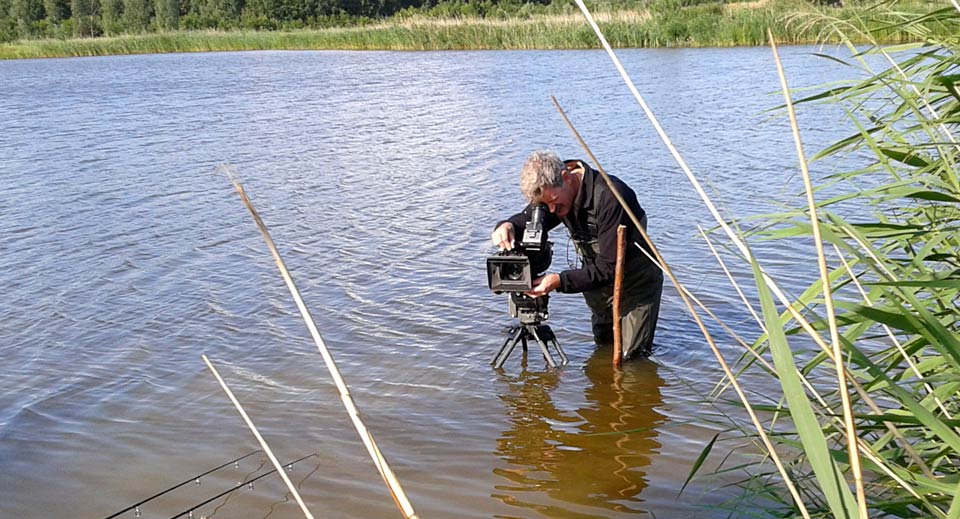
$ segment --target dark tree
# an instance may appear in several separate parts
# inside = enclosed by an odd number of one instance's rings
[[[149,25],[151,17],[151,5],[149,0],[123,0],[123,13],[122,17],[124,29],[128,32],[136,33],[145,31]]]
[[[155,0],[154,5],[156,26],[161,29],[171,30],[179,28],[180,10],[180,4],[179,0]]]
[[[43,0],[43,3],[46,14],[46,18],[51,22],[58,23],[71,17],[71,9],[68,0]]]
[[[122,20],[123,6],[123,0],[101,0],[101,18],[104,32],[109,35],[119,34],[123,32]]]
[[[97,17],[99,7],[98,0],[71,0],[71,10],[73,22],[74,34],[81,37],[91,37],[101,33]]]
[[[205,17],[214,20],[228,20],[237,18],[242,8],[236,0],[201,0],[200,9],[200,14]]]
[[[16,21],[19,29],[23,34],[28,34],[31,30],[32,23],[42,20],[45,15],[42,0],[12,0],[10,11],[10,17]]]

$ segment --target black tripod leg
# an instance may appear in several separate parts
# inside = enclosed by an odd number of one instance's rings
[[[500,369],[511,353],[520,339],[525,329],[519,326],[514,333],[506,338],[502,346],[496,355],[492,364],[495,369]]]
[[[534,338],[537,342],[541,350],[543,355],[547,362],[550,368],[557,368],[556,363],[553,358],[548,349],[545,341],[538,335],[537,330],[540,327],[531,326],[528,331]]]
[[[560,344],[557,340],[555,336],[550,341],[553,345],[561,359],[561,365],[565,365],[569,362],[567,357]]]
[[[500,349],[496,353],[492,362],[490,363],[496,367],[498,360],[504,352],[511,341],[513,337],[514,333],[513,329],[510,329],[507,336],[503,342]]]
[[[552,345],[560,357],[561,361],[561,365],[565,365],[568,363],[568,359],[560,344],[551,328],[547,325],[542,325],[538,327],[538,331],[541,337],[548,345]]]

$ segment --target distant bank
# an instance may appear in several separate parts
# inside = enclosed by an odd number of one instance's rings
[[[129,54],[257,50],[398,50],[583,49],[599,47],[597,39],[578,10],[561,14],[543,14],[513,18],[467,17],[446,18],[419,14],[388,18],[378,22],[345,27],[286,30],[205,30],[169,31],[67,39],[52,38],[21,40],[0,44],[0,59],[95,56]],[[765,30],[770,27],[780,43],[797,44],[833,41],[830,24],[855,20],[862,24],[867,7],[824,7],[804,2],[777,2],[763,0],[759,2],[723,3],[704,3],[670,10],[646,9],[597,12],[596,17],[611,45],[620,48],[753,46],[766,44]],[[878,23],[872,35],[884,43],[910,42],[914,38],[894,27],[881,29]]]

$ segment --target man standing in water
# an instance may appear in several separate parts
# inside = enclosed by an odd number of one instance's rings
[[[562,293],[582,293],[590,310],[594,339],[600,345],[613,344],[612,300],[617,251],[617,227],[622,224],[627,227],[621,305],[621,330],[624,360],[635,354],[649,355],[652,349],[663,283],[662,271],[633,244],[639,244],[649,251],[649,247],[599,173],[580,160],[561,161],[557,154],[538,150],[531,154],[523,166],[520,177],[521,192],[529,203],[522,212],[498,223],[491,237],[493,243],[501,249],[513,249],[516,235],[522,235],[533,205],[544,203],[550,212],[543,224],[544,230],[550,230],[562,223],[569,231],[582,263],[582,268],[547,274],[535,280],[533,288],[527,295],[542,296],[556,290]],[[645,229],[647,220],[634,191],[616,177],[611,177],[614,185]]]

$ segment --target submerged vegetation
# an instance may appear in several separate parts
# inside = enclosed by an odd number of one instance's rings
[[[293,0],[154,0],[0,0],[0,58],[27,58],[200,51],[326,49],[359,50],[542,49],[597,48],[597,41],[573,2],[559,0],[552,3],[482,0],[427,2],[359,2],[340,0],[299,3]],[[597,6],[597,18],[608,40],[614,47],[717,46],[764,45],[766,28],[775,28],[778,41],[791,44],[841,40],[831,33],[827,16],[858,24],[868,23],[873,38],[885,43],[918,42],[916,33],[903,27],[872,21],[877,6],[857,0],[842,7],[821,5],[803,0],[762,0],[750,2],[731,2],[723,0],[632,0]],[[907,13],[923,13],[925,1],[900,7]],[[931,26],[932,30],[947,36],[950,27]]]
[[[884,25],[910,32],[921,44],[884,49],[877,40],[867,49],[852,44],[873,38],[866,26],[820,17],[851,50],[851,75],[868,79],[828,87],[820,94],[805,97],[797,103],[835,103],[849,115],[851,136],[819,152],[812,160],[858,163],[855,169],[829,178],[829,195],[817,187],[797,207],[748,224],[754,230],[736,236],[744,240],[803,240],[819,249],[810,264],[822,257],[821,277],[796,298],[788,299],[762,271],[762,263],[739,251],[753,269],[762,310],[757,323],[762,336],[734,369],[747,389],[758,372],[778,381],[784,392],[761,401],[755,394],[740,403],[768,419],[748,435],[767,456],[749,470],[744,485],[763,501],[782,504],[764,515],[776,517],[919,517],[960,518],[960,214],[960,5],[953,2],[921,15],[907,15],[890,5],[874,12],[867,27]],[[885,64],[876,71],[869,66],[879,60]],[[764,445],[766,436],[774,448]]]

